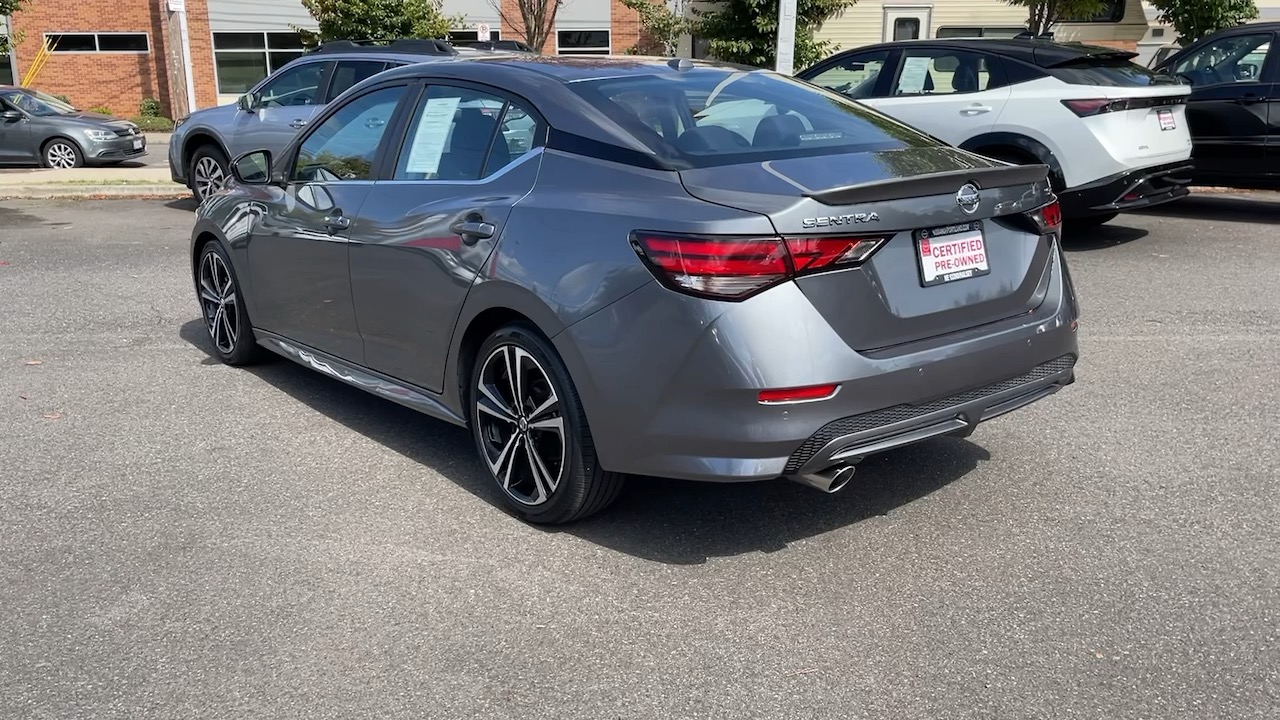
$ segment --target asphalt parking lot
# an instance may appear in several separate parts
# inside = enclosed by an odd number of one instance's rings
[[[465,433],[282,361],[246,372],[211,360],[188,277],[189,203],[153,201],[3,202],[0,217],[0,718],[1108,718],[1274,718],[1280,705],[1280,279],[1280,201],[1209,196],[1117,221],[1070,244],[1069,260],[1083,306],[1078,383],[1044,402],[991,423],[966,440],[938,440],[868,461],[846,491],[830,497],[791,483],[717,487],[664,481],[635,482],[612,510],[583,524],[550,531],[523,525],[497,509]]]

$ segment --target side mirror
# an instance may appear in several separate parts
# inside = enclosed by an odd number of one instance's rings
[[[251,92],[243,95],[238,99],[238,105],[241,110],[251,113],[255,112],[260,106],[260,96],[256,93]]]
[[[272,172],[272,157],[270,152],[265,150],[256,150],[244,154],[236,158],[231,165],[232,174],[238,182],[247,185],[263,185],[270,184],[274,179]]]
[[[7,121],[17,121],[23,119],[25,116],[20,111],[14,110],[5,110],[0,113],[0,119]]]

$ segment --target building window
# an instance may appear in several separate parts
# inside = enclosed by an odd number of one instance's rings
[[[451,44],[464,43],[472,43],[479,42],[479,34],[477,30],[472,29],[468,30],[452,30],[447,33],[447,39]],[[490,30],[489,37],[489,41],[494,41],[501,40],[501,31],[495,28]]]
[[[898,41],[919,39],[920,35],[920,20],[917,18],[910,18],[902,17],[895,19],[893,27],[893,40]]]
[[[940,27],[936,32],[936,38],[940,39],[955,38],[1013,38],[1027,31],[1025,27]]]
[[[144,33],[45,33],[44,38],[52,47],[52,53],[149,53],[149,36]]]
[[[557,32],[557,54],[592,55],[611,55],[611,39],[609,30],[563,30]]]
[[[0,53],[0,84],[12,85],[16,83],[13,76],[11,58],[8,52]]]
[[[214,32],[213,36],[214,60],[219,94],[244,94],[264,78],[305,53],[302,38],[297,32]]]

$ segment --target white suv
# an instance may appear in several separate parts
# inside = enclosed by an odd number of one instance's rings
[[[1121,211],[1154,205],[1184,196],[1191,178],[1192,143],[1185,117],[1185,104],[1191,88],[1131,62],[1136,54],[1108,48],[1034,40],[959,39],[894,42],[864,47],[838,54],[798,74],[800,79],[843,93],[898,120],[960,148],[1016,164],[1046,163],[1065,215],[1077,225],[1107,222]]]

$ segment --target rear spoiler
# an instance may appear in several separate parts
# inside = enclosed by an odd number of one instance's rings
[[[827,205],[846,205],[923,197],[956,193],[965,183],[972,183],[980,189],[1033,184],[1047,180],[1049,169],[1046,164],[1002,166],[956,170],[915,176],[903,179],[886,179],[818,191],[805,192],[807,197]]]

